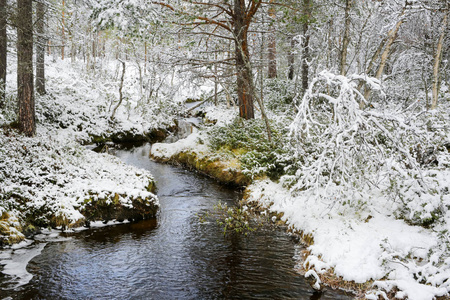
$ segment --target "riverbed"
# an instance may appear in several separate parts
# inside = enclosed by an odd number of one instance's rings
[[[39,254],[29,261],[26,269],[33,277],[29,283],[18,287],[17,282],[5,275],[0,277],[1,296],[13,299],[352,299],[352,295],[330,290],[320,293],[314,291],[301,275],[295,272],[296,255],[302,249],[283,230],[266,223],[258,226],[257,230],[246,236],[238,234],[224,235],[215,218],[214,207],[220,202],[233,207],[242,195],[234,189],[223,186],[208,178],[180,168],[153,162],[148,158],[150,144],[139,147],[126,150],[117,150],[114,154],[126,163],[150,170],[156,179],[161,208],[157,218],[140,222],[95,228],[74,233],[61,233],[55,242],[46,241]],[[28,247],[30,252],[39,246],[39,241]]]

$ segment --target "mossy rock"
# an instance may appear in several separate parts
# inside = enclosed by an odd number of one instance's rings
[[[112,142],[117,143],[115,144],[130,143],[140,143],[149,141],[149,137],[145,134],[137,134],[133,132],[127,131],[122,131],[111,134],[111,138]]]
[[[178,153],[169,160],[173,163],[183,165],[191,169],[194,169],[213,178],[222,183],[238,186],[245,186],[251,183],[251,178],[242,173],[240,169],[237,161],[223,161],[206,156],[201,158],[194,152],[188,151]]]
[[[150,143],[162,142],[169,134],[170,133],[171,129],[165,129],[157,128],[155,129],[154,129],[148,133],[147,134],[148,139]],[[175,130],[176,130],[175,128],[171,130]]]
[[[108,196],[108,199],[101,199],[95,200],[92,198],[85,200],[85,204],[81,211],[87,224],[93,221],[98,221],[100,220],[106,223],[111,220],[123,221],[124,220],[135,221],[152,218],[156,216],[159,207],[154,203],[153,198],[143,198],[139,197],[131,200],[131,206],[125,205],[118,199],[125,196],[116,193]]]
[[[111,142],[112,142],[112,140],[109,136],[99,135],[95,135],[91,134],[90,136],[91,140],[90,143],[98,144],[105,144]]]
[[[149,183],[146,188],[147,190],[148,191],[154,194],[156,194],[157,189],[155,181],[151,180],[150,179]]]
[[[26,238],[22,233],[22,228],[20,224],[17,219],[12,215],[4,211],[0,219],[0,248],[7,245],[11,245],[22,241]]]

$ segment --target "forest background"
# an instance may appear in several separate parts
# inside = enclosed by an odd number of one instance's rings
[[[289,197],[273,204],[278,211],[285,210],[286,220],[299,229],[320,237],[318,228],[297,219],[303,204],[312,202],[318,210],[303,220],[343,217],[363,224],[382,216],[425,231],[434,238],[415,250],[415,245],[394,245],[384,238],[379,244],[383,259],[374,263],[380,271],[373,274],[361,272],[359,276],[339,267],[331,257],[325,264],[308,264],[317,277],[331,268],[345,280],[360,282],[390,278],[396,263],[406,265],[405,277],[411,285],[403,286],[395,277],[377,285],[381,293],[397,288],[411,298],[410,286],[422,285],[432,297],[448,295],[450,266],[449,125],[449,2],[438,0],[363,0],[359,1],[345,0],[260,1],[256,0],[164,1],[0,1],[0,115],[4,162],[3,183],[11,179],[8,161],[13,150],[4,141],[10,141],[11,127],[16,128],[26,136],[44,139],[58,131],[81,143],[112,140],[120,136],[147,136],[152,130],[172,127],[175,117],[187,112],[184,104],[188,98],[211,103],[205,115],[235,115],[240,117],[202,128],[207,133],[197,140],[198,144],[206,144],[223,159],[235,158],[246,175],[256,182],[268,178],[288,191]],[[0,187],[3,212],[9,212],[20,220],[22,214],[8,187]],[[320,245],[311,248],[310,262],[327,252]],[[64,211],[71,222],[82,216]],[[287,198],[295,204],[282,206]],[[24,178],[20,189],[28,184]],[[31,193],[28,200],[38,199]],[[16,165],[22,164],[18,156]]]

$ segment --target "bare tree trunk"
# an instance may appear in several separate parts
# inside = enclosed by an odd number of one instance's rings
[[[260,61],[259,72],[260,92],[260,99],[263,103],[264,99],[264,83],[263,66],[264,54],[263,56],[264,48],[264,41],[265,39],[264,32],[261,33],[260,53]]]
[[[37,39],[36,52],[36,91],[41,95],[46,94],[45,83],[45,42],[46,44],[44,25],[45,27],[45,6],[43,2],[37,2],[36,7],[36,15],[37,19],[35,24],[36,24]]]
[[[404,14],[405,14],[407,3],[400,14],[399,19],[394,27],[388,33],[387,39],[384,50],[381,55],[381,58],[379,66],[375,75],[376,79],[380,79],[386,65],[386,63],[390,53],[390,49],[397,36],[397,34],[401,26],[404,22],[404,18]],[[371,89],[367,88],[364,94],[364,98],[368,101],[370,97],[371,93]],[[360,101],[360,107],[364,109],[364,103]]]
[[[309,26],[311,15],[311,0],[303,0],[303,13],[305,19],[303,25],[303,31],[302,54],[302,87],[303,93],[308,89],[309,77],[309,63],[308,61],[310,57],[309,50],[309,46],[310,36],[308,30],[309,30]]]
[[[218,104],[218,87],[219,83],[218,76],[218,70],[217,63],[213,65],[214,81],[214,105],[217,106]],[[214,47],[214,60],[217,61],[217,53],[218,49],[216,44]]]
[[[333,39],[332,35],[334,24],[333,19],[330,19],[327,25],[328,25],[327,40],[327,63],[326,65],[328,70],[330,70],[332,65],[332,55],[333,43]]]
[[[445,14],[442,24],[442,31],[439,38],[434,59],[433,72],[432,95],[432,100],[431,109],[435,109],[437,106],[438,101],[439,83],[439,72],[441,59],[442,55],[443,43],[445,37],[445,33],[447,28],[448,22],[448,11],[446,11]]]
[[[380,44],[375,52],[372,57],[365,72],[365,74],[369,75],[372,71],[374,64],[379,55],[380,55],[387,40],[387,38],[384,38],[380,43]],[[360,92],[364,84],[364,82],[362,82],[358,85],[359,86],[357,88]]]
[[[350,10],[352,6],[352,0],[346,0],[345,12],[344,31],[342,47],[341,52],[340,73],[341,75],[345,75],[346,73],[347,59],[348,46],[350,39]]]
[[[76,31],[74,30],[73,25],[69,32],[70,34],[69,38],[70,40],[70,47],[71,63],[74,64],[76,60],[77,49],[76,39],[74,36]],[[75,14],[77,13],[75,10]],[[74,18],[76,19],[76,15]]]
[[[114,108],[110,119],[113,120],[115,116],[117,110],[122,103],[123,101],[123,95],[122,91],[123,87],[125,72],[125,62],[120,60],[119,60],[122,64],[122,71],[121,80],[119,88],[119,101],[117,105]]]
[[[253,97],[255,94],[253,88],[253,75],[247,65],[249,62],[248,35],[248,24],[244,18],[246,5],[245,0],[234,0],[234,26],[235,46],[236,58],[237,80],[237,87],[240,115],[244,119],[254,119],[254,110]]]
[[[288,55],[288,63],[289,67],[288,74],[288,78],[289,80],[293,80],[294,79],[295,71],[295,50],[297,43],[294,35],[290,37],[290,47]]]
[[[33,76],[33,33],[32,10],[32,0],[18,0],[17,3],[18,10],[17,29],[17,52],[18,62],[17,77],[18,95],[19,117],[19,130],[28,136],[33,136],[36,130],[35,117],[34,83]]]
[[[147,71],[147,57],[148,53],[147,50],[148,52],[147,47],[147,41],[145,41],[144,44],[144,75],[146,75]]]
[[[269,27],[268,50],[268,77],[271,78],[276,78],[277,76],[277,66],[276,43],[275,18],[276,14],[275,13],[275,9],[273,5],[271,5],[269,9],[269,19],[270,24]],[[271,3],[275,0],[270,0],[270,4]]]
[[[6,30],[7,20],[7,10],[6,12],[7,0],[0,0],[0,108],[4,107],[5,101],[6,75],[7,65],[7,34]]]
[[[62,0],[62,19],[61,36],[62,41],[61,52],[61,56],[62,60],[64,60],[65,52],[64,53],[65,47],[65,0]]]

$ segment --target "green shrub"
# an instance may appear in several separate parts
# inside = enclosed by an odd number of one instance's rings
[[[210,146],[213,150],[228,153],[236,153],[241,163],[241,167],[247,175],[253,176],[266,175],[273,179],[277,179],[284,174],[284,170],[291,162],[288,155],[288,151],[285,146],[287,142],[287,130],[282,124],[271,122],[272,134],[272,142],[269,142],[265,125],[263,121],[258,119],[245,121],[243,119],[237,118],[228,126],[212,128],[209,132],[210,142]]]
[[[265,82],[264,93],[265,97],[264,98],[267,109],[275,113],[294,114],[294,99],[296,94],[295,87],[294,83],[289,80],[275,78],[277,79],[267,79]]]
[[[247,235],[251,232],[257,229],[250,226],[250,215],[248,211],[246,206],[240,207],[229,207],[225,204],[219,202],[215,209],[219,214],[217,222],[223,229],[224,236],[233,232]]]

